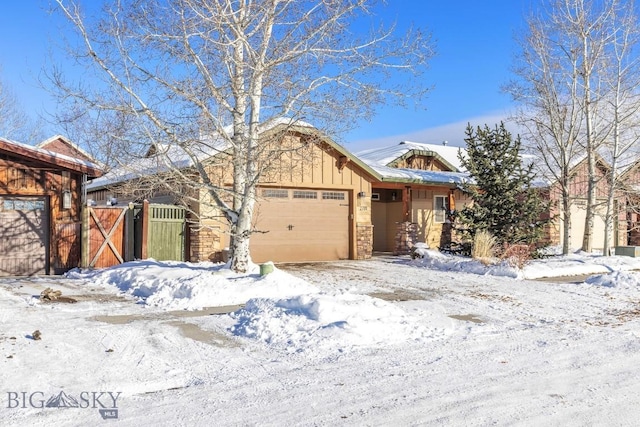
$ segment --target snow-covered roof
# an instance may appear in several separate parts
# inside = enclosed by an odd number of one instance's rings
[[[93,190],[134,179],[174,170],[184,169],[194,166],[198,162],[204,161],[229,149],[230,145],[229,139],[233,131],[232,126],[226,126],[223,131],[227,135],[205,136],[194,144],[188,145],[158,143],[153,146],[146,157],[140,158],[111,170],[100,177],[90,182],[87,186],[88,190]],[[266,132],[278,126],[313,128],[310,124],[297,120],[281,118],[268,121],[261,125],[259,132]]]
[[[466,153],[464,148],[433,144],[426,144],[407,141],[403,141],[396,145],[366,150],[356,153],[356,156],[377,173],[382,181],[393,182],[413,182],[427,184],[460,185],[471,180],[466,172],[458,157],[459,152]],[[417,169],[393,167],[394,163],[410,154],[424,154],[434,156],[452,169],[452,171],[430,171]]]
[[[99,178],[93,180],[87,185],[87,189],[91,190],[134,179],[175,170],[185,169],[194,166],[196,161],[203,161],[225,150],[228,146],[225,140],[219,139],[200,143],[190,147],[183,147],[178,145],[162,144],[157,144],[155,153],[147,157],[140,158],[112,169]]]
[[[72,169],[78,170],[93,176],[100,176],[102,167],[94,162],[65,155],[57,152],[11,140],[4,138],[0,138],[0,149],[9,152],[20,155],[25,155],[44,162],[56,164]]]
[[[418,183],[433,184],[459,185],[467,182],[471,182],[471,179],[467,173],[459,172],[428,171],[424,170],[404,168],[396,168],[368,163],[370,167],[381,176],[382,181],[399,181],[403,182],[410,181]]]
[[[413,152],[427,152],[443,161],[454,169],[453,172],[465,172],[458,155],[461,151],[463,155],[467,152],[464,148],[445,145],[419,143],[409,141],[403,141],[396,145],[366,150],[356,153],[358,157],[369,164],[373,164],[387,166],[407,155]]]

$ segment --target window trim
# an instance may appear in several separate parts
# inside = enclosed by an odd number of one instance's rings
[[[434,223],[442,224],[447,222],[447,212],[449,208],[449,199],[448,195],[434,195],[433,204],[434,219]],[[438,198],[443,198],[444,202],[445,209],[437,209],[438,204],[437,202]]]
[[[262,197],[266,198],[275,199],[289,199],[289,190],[287,189],[275,188],[265,188],[263,189],[262,190]]]
[[[345,192],[341,191],[322,191],[322,200],[338,201],[342,201],[346,200],[346,196]]]
[[[292,199],[313,200],[317,200],[318,198],[318,193],[317,191],[309,190],[294,190],[292,195]]]

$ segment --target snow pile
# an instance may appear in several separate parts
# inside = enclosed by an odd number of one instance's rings
[[[442,271],[462,272],[475,274],[507,277],[514,278],[522,278],[521,270],[511,265],[506,261],[501,261],[495,264],[485,264],[477,260],[466,257],[450,255],[442,253],[436,250],[424,249],[422,248],[417,251],[423,258],[417,258],[414,263],[421,266]]]
[[[422,300],[399,303],[389,302],[346,289],[340,289],[339,283],[327,284],[318,282],[317,287],[304,280],[277,269],[263,277],[255,272],[248,274],[237,274],[221,264],[204,263],[164,262],[148,260],[125,263],[119,266],[96,271],[68,273],[68,277],[82,279],[95,286],[110,286],[136,298],[140,303],[165,309],[177,310],[182,309],[194,310],[206,307],[246,304],[244,308],[227,316],[229,333],[259,342],[286,353],[302,353],[316,355],[334,354],[358,347],[375,347],[406,342],[427,340],[450,335],[454,329],[454,324],[441,305]],[[445,254],[420,247],[422,258],[410,261],[411,265],[437,270],[521,279],[537,275],[541,277],[565,274],[583,274],[602,269],[609,271],[632,269],[637,261],[623,257],[594,257],[583,254],[532,261],[524,270],[520,270],[503,261],[491,266],[469,258]],[[618,271],[612,274],[592,277],[586,282],[595,286],[640,288],[640,275]]]
[[[319,291],[315,287],[304,281],[278,270],[263,277],[256,273],[250,274],[236,274],[221,264],[205,263],[196,264],[181,262],[145,260],[126,263],[106,269],[87,272],[75,271],[67,273],[67,277],[87,280],[96,285],[114,285],[121,291],[135,297],[142,303],[170,310],[194,310],[206,307],[241,304],[252,298],[264,298],[302,295]]]
[[[554,277],[597,274],[602,274],[614,271],[627,271],[640,268],[640,258],[636,258],[621,256],[610,256],[606,257],[601,255],[579,252],[565,256],[557,255],[528,261],[522,269],[517,268],[505,260],[499,261],[494,264],[486,264],[470,258],[442,253],[436,250],[426,249],[421,247],[414,251],[422,257],[412,262],[416,265],[436,270],[469,273],[481,275],[498,276],[520,279],[539,279],[547,277]]]
[[[312,349],[314,353],[325,350],[342,352],[352,347],[392,344],[413,340],[442,336],[452,331],[452,321],[442,313],[432,314],[430,321],[425,321],[407,312],[395,304],[363,295],[345,293],[337,294],[320,293],[281,299],[251,299],[242,310],[231,315],[238,321],[231,329],[235,335],[258,340],[288,353],[297,353]]]
[[[534,279],[548,277],[599,274],[605,274],[614,271],[626,271],[636,269],[640,269],[640,258],[636,258],[623,256],[604,256],[596,254],[590,254],[583,252],[578,252],[564,256],[560,255],[542,259],[529,261],[523,269],[523,277],[529,279]]]
[[[257,274],[237,274],[219,264],[202,263],[162,262],[147,260],[128,263],[102,270],[86,272],[74,271],[67,274],[69,278],[84,279],[96,286],[110,285],[148,305],[173,310],[185,309],[193,310],[205,307],[246,304],[244,308],[230,315],[235,324],[230,328],[233,334],[262,342],[289,353],[305,352],[313,348],[313,354],[333,353],[357,346],[374,346],[442,336],[452,331],[452,322],[441,307],[422,301],[428,308],[419,315],[408,313],[399,305],[364,295],[341,291],[322,292],[316,287],[303,280],[277,269],[265,276]]]
[[[625,288],[629,289],[636,288],[640,288],[640,274],[632,272],[616,271],[615,272],[608,274],[595,275],[590,277],[585,280],[585,283],[592,285],[613,288]]]

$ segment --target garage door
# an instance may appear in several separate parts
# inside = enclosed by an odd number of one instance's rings
[[[0,196],[0,276],[19,276],[39,274],[46,274],[47,244],[47,226],[48,222],[45,198],[24,198]]]
[[[575,200],[571,206],[571,229],[570,248],[576,250],[581,248],[583,239],[586,219],[586,200]],[[593,249],[603,249],[605,224],[603,219],[604,215],[604,208],[601,208],[594,218],[594,225],[592,239]],[[560,220],[560,236],[562,236],[563,228],[563,224]]]
[[[252,235],[250,249],[254,262],[272,261],[277,262],[345,260],[349,257],[349,200],[348,193],[344,191],[326,191],[283,189],[261,189],[259,193],[261,198],[257,205],[254,217],[254,226],[259,232]]]

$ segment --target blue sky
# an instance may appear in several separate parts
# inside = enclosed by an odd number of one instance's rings
[[[385,19],[397,20],[400,28],[413,24],[432,33],[437,52],[425,77],[426,84],[435,86],[421,108],[383,108],[371,122],[364,122],[356,129],[341,137],[341,142],[352,151],[410,140],[418,142],[438,143],[447,139],[451,145],[463,145],[464,129],[468,121],[474,126],[487,124],[492,126],[506,116],[512,105],[509,95],[501,93],[500,88],[510,77],[510,67],[516,48],[513,36],[523,28],[525,17],[533,0],[460,0],[454,1],[432,0],[389,0],[389,4],[384,10]],[[50,65],[51,58],[60,58],[55,41],[63,29],[60,19],[48,15],[49,0],[3,1],[0,16],[0,24],[4,33],[0,46],[0,79],[11,88],[25,111],[37,114],[52,108],[55,104],[46,91],[38,87],[37,81],[42,69]],[[52,126],[47,134],[62,132]]]

